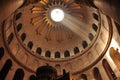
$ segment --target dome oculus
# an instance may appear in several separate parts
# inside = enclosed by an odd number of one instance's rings
[[[53,21],[57,22],[61,22],[64,18],[64,11],[61,9],[57,8],[52,10],[51,11],[50,16]]]

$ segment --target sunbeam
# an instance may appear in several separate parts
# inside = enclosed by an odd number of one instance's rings
[[[65,16],[64,20],[61,21],[62,24],[69,29],[79,36],[86,39],[87,38],[87,34],[86,29],[87,28],[84,28],[89,26],[89,24],[85,24],[81,19],[81,21],[74,17],[68,14],[65,14]],[[68,25],[68,23],[69,23],[69,24]]]

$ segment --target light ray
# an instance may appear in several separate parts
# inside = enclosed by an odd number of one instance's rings
[[[72,31],[76,34],[80,36],[81,36],[81,37],[86,39],[88,37],[88,33],[86,32],[86,28],[84,27],[89,27],[89,24],[85,24],[85,23],[79,20],[78,20],[74,17],[68,14],[65,14],[65,17],[63,21],[60,22],[66,27]]]

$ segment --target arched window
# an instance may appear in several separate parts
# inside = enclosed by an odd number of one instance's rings
[[[12,66],[12,61],[9,59],[8,59],[2,68],[0,72],[0,78],[1,80],[5,80],[6,77],[8,73]]]
[[[42,50],[39,46],[36,50],[36,51],[40,56],[42,51]]]
[[[85,41],[84,42],[83,40],[82,45],[84,49],[88,46],[88,43]]]
[[[21,39],[23,42],[26,38],[26,34],[24,33],[22,33],[21,38]]]
[[[99,71],[98,68],[95,67],[93,70],[93,72],[95,80],[103,80]]]
[[[79,53],[79,49],[80,48],[76,47],[74,49],[74,54],[75,54]]]
[[[99,27],[95,24],[92,24],[92,27],[95,32],[97,32],[98,28]]]
[[[4,55],[4,48],[2,47],[0,47],[0,61]]]
[[[66,57],[69,57],[70,55],[69,51],[67,49],[64,53],[65,58]]]
[[[89,37],[90,41],[92,41],[94,37],[92,33],[89,33]]]
[[[31,75],[29,79],[30,80],[37,80],[35,76],[33,75]]]
[[[16,15],[16,20],[21,19],[19,18],[23,15],[22,14],[21,12]]]
[[[119,24],[115,22],[116,27],[119,34],[120,36],[120,25]]]
[[[27,46],[28,46],[29,49],[32,49],[33,45],[33,43],[34,42],[30,41]]]
[[[50,57],[51,56],[51,52],[50,51],[46,51],[45,55],[46,57]]]
[[[120,54],[117,48],[117,50],[116,50],[112,47],[111,46],[109,53],[110,51],[110,57],[111,57],[115,64],[118,68],[119,70],[120,68]]]
[[[24,76],[24,71],[21,69],[17,69],[13,78],[13,80],[23,80]]]
[[[19,32],[21,30],[22,26],[21,22],[20,24],[17,25],[17,32]]]
[[[58,52],[55,52],[55,58],[60,58],[60,52],[56,51]]]
[[[93,13],[93,15],[94,19],[98,21],[99,19],[98,20],[98,15],[95,13]]]
[[[115,74],[109,64],[107,60],[105,59],[103,59],[102,63],[105,70],[110,80],[116,80],[117,78]]]
[[[12,32],[8,37],[7,41],[8,43],[9,45],[13,39],[14,35]]]
[[[81,74],[81,79],[83,80],[87,80],[87,76],[85,74]]]

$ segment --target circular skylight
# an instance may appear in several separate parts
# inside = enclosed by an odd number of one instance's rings
[[[64,11],[62,9],[56,8],[57,9],[53,9],[50,14],[52,20],[56,22],[61,22],[64,18]]]

